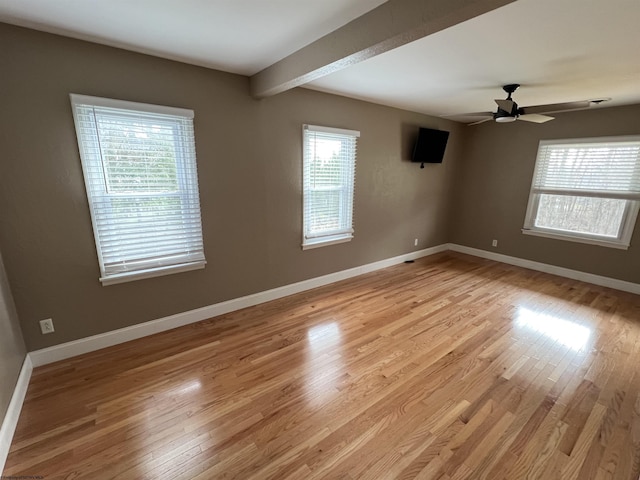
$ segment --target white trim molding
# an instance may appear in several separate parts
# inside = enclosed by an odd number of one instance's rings
[[[32,362],[29,353],[25,358],[12,396],[6,413],[0,429],[0,475],[4,468],[5,464],[10,448],[27,391],[33,368]]]
[[[103,286],[118,284],[133,281],[179,273],[205,268],[207,261],[200,261],[188,263],[161,267],[143,270],[110,275],[102,277],[99,279]]]
[[[341,271],[242,297],[139,324],[62,344],[34,351],[29,354],[34,367],[40,366],[63,360],[90,352],[204,320],[238,310],[336,282],[412,260],[449,250],[447,244],[440,245]]]
[[[565,235],[542,229],[532,229],[522,228],[522,234],[541,237],[587,244],[619,249],[627,251],[630,245],[628,240],[626,243],[615,242],[584,236],[580,236],[579,234]]]
[[[560,276],[593,284],[640,295],[640,284],[625,281],[557,266],[496,253],[474,248],[456,244],[448,244],[449,251],[450,250],[504,263]]]
[[[590,283],[640,295],[640,284],[633,283],[556,266],[487,251],[455,244],[440,245],[341,271],[242,297],[165,317],[147,322],[31,352],[29,355],[34,367],[41,366],[140,338],[204,320],[234,311],[277,299],[381,269],[396,265],[408,260],[413,260],[449,250],[467,254],[500,262]]]
[[[561,240],[598,245],[611,248],[628,249],[632,236],[640,206],[640,151],[640,136],[614,136],[608,137],[569,139],[541,140],[539,144],[522,233]],[[609,236],[596,232],[571,230],[568,224],[565,229],[536,225],[542,204],[542,198],[546,195],[623,201],[624,205],[622,216],[618,220],[615,236]],[[557,160],[573,158],[577,154],[580,158],[583,154],[590,160],[580,164],[580,172],[575,171],[572,162]],[[588,183],[583,180],[589,178]]]

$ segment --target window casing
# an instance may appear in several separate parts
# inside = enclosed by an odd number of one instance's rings
[[[71,94],[71,102],[101,273],[100,281],[106,285],[201,268],[206,264],[203,245],[193,124],[193,111],[189,110]]]
[[[606,137],[600,138],[545,141],[540,142],[523,231],[526,234],[625,249],[629,247],[640,204],[640,137]]]
[[[353,237],[353,205],[357,140],[361,133],[356,131],[309,125],[303,125],[303,231],[302,248],[307,249],[350,241]]]

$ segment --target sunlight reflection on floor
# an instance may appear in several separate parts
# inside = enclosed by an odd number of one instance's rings
[[[584,326],[578,323],[547,314],[534,311],[523,307],[519,307],[517,313],[515,324],[517,327],[521,327],[538,332],[573,350],[578,351],[586,347],[592,332],[591,329]]]
[[[198,380],[192,380],[192,381],[184,383],[175,389],[171,390],[171,394],[176,395],[182,395],[191,393],[202,388],[202,383]]]
[[[305,389],[307,399],[310,405],[321,406],[338,392],[337,387],[338,380],[344,369],[344,361],[341,354],[342,333],[337,322],[332,322],[314,326],[307,331],[307,339],[310,347],[307,354],[306,362]]]
[[[307,333],[307,336],[311,349],[317,351],[336,346],[341,342],[341,333],[337,322],[330,322],[332,323],[318,325],[309,329]]]

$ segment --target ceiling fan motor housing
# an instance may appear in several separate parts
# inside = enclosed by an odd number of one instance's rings
[[[512,94],[519,88],[520,84],[508,84],[503,86],[503,90],[508,94],[507,98],[505,102],[499,102],[504,104],[510,102],[510,110],[508,110],[499,106],[497,110],[493,115],[495,121],[502,123],[511,122],[516,120],[520,112],[517,104],[512,98]]]

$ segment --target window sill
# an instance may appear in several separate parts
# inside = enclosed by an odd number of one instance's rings
[[[522,229],[522,233],[528,235],[554,239],[574,242],[600,246],[624,250],[628,250],[629,245],[615,241],[600,240],[600,239],[585,237],[575,235],[563,234],[546,231],[527,229]]]
[[[133,272],[129,272],[111,275],[100,278],[100,282],[105,286],[123,283],[133,281],[173,274],[185,272],[204,268],[206,264],[206,261],[197,262],[161,267],[138,271]]]
[[[351,241],[353,237],[351,234],[347,236],[335,237],[331,237],[327,239],[318,239],[308,240],[302,244],[302,250],[307,250],[332,245],[343,243]]]

